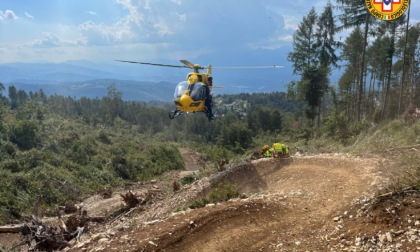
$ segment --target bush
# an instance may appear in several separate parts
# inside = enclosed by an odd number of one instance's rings
[[[406,153],[401,156],[397,161],[396,165],[399,175],[397,174],[393,177],[392,186],[395,190],[400,190],[408,187],[412,187],[420,191],[420,156],[415,153]],[[401,176],[401,170],[405,172]]]
[[[10,141],[14,143],[20,148],[24,150],[28,150],[32,148],[36,145],[37,141],[37,128],[36,124],[30,121],[22,120],[14,123],[10,125],[10,131],[9,135]]]
[[[222,183],[222,184],[215,188],[211,191],[208,197],[210,201],[210,202],[214,203],[226,201],[232,198],[235,198],[239,196],[239,193],[236,187],[236,185],[227,183]]]
[[[183,185],[191,184],[192,183],[197,180],[197,176],[194,174],[190,175],[189,175],[182,178],[181,179],[180,183]]]
[[[8,156],[13,156],[16,152],[16,145],[8,141],[1,141],[0,139],[0,161]]]
[[[208,195],[207,197],[196,200],[189,207],[193,209],[203,207],[207,204],[212,203],[216,203],[228,201],[230,199],[239,197],[239,192],[237,189],[236,185],[227,183],[223,183],[218,186],[212,189]]]

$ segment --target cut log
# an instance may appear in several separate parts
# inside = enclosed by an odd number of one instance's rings
[[[20,225],[16,226],[0,226],[0,233],[21,233],[24,228],[25,225]]]

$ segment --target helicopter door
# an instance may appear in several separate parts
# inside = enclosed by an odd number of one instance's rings
[[[202,101],[206,99],[206,86],[202,82],[198,82],[194,84],[193,85],[192,89],[190,92],[190,97],[195,101]]]

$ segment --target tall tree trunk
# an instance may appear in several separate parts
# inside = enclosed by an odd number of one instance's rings
[[[389,95],[391,83],[392,69],[393,61],[393,57],[395,48],[395,39],[396,23],[391,21],[392,22],[391,27],[391,41],[389,49],[389,56],[388,54],[389,60],[387,78],[387,82],[385,91],[385,95],[381,117],[382,122],[385,118],[388,106],[389,99]]]
[[[361,119],[362,99],[363,95],[364,83],[365,61],[365,57],[367,45],[368,35],[369,25],[369,21],[370,15],[368,14],[366,14],[365,28],[364,37],[364,44],[362,54],[362,58],[360,76],[359,91],[358,98],[357,117],[357,121],[360,121]]]
[[[408,9],[405,33],[405,39],[403,55],[403,63],[402,76],[401,80],[399,97],[398,110],[398,115],[402,114],[401,113],[402,100],[404,89],[404,85],[406,73],[406,69],[405,65],[406,59],[406,53],[408,41],[409,19],[410,21],[410,9],[411,1],[409,1],[409,5]]]
[[[367,105],[368,103],[368,114],[372,114],[373,110],[374,92],[374,86],[373,88],[375,75],[372,71],[371,73],[371,77],[369,85],[368,100]]]

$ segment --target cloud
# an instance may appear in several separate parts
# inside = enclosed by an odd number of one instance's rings
[[[181,14],[175,13],[175,15],[177,15],[180,21],[181,21],[185,23],[187,20],[187,15],[185,14]]]
[[[126,15],[113,24],[107,25],[90,21],[85,22],[79,25],[79,30],[82,36],[88,41],[89,45],[103,45],[115,43],[157,43],[165,41],[161,38],[176,34],[178,26],[186,22],[187,17],[184,13],[176,12],[167,13],[162,11],[168,9],[168,6],[162,6],[154,1],[144,0],[137,1],[125,0],[116,0],[117,4],[127,11]],[[171,2],[171,6],[178,6],[181,2]]]
[[[182,1],[180,0],[172,0],[170,1],[176,4],[181,5],[182,3]]]
[[[233,48],[246,47],[252,44],[255,46],[263,40],[275,42],[277,37],[283,32],[290,33],[294,26],[291,18],[287,19],[263,5],[260,1],[246,0],[240,4],[240,9],[236,0],[227,0],[217,4],[212,0],[193,1],[189,0],[115,0],[116,4],[122,9],[124,14],[116,21],[112,23],[88,20],[78,25],[78,33],[89,46],[97,45],[126,44],[138,43],[145,44],[166,44],[174,50],[184,50],[199,51],[203,50],[207,51]],[[89,14],[96,15],[92,10]]]
[[[93,16],[97,16],[98,14],[96,12],[92,11],[88,11],[88,15],[89,14]]]
[[[24,12],[25,16],[30,19],[34,19],[34,17],[30,14],[28,12]]]
[[[0,20],[7,19],[11,20],[18,19],[18,16],[11,10],[6,10],[5,12],[1,11],[0,12]]]
[[[85,45],[86,43],[82,40],[81,39],[75,40],[65,40],[61,39],[56,35],[48,32],[44,32],[41,38],[33,41],[27,44],[27,46],[37,48],[50,48],[59,47],[72,46]]]
[[[300,22],[299,18],[295,16],[284,15],[284,28],[288,30],[293,30],[293,31],[297,30],[298,26]]]
[[[104,45],[108,44],[121,43],[124,39],[126,43],[131,39],[132,39],[134,35],[131,31],[130,26],[126,20],[121,22],[115,23],[114,25],[108,26],[101,24],[97,24],[92,21],[88,21],[78,26],[82,37],[86,40],[88,44],[93,45]]]

